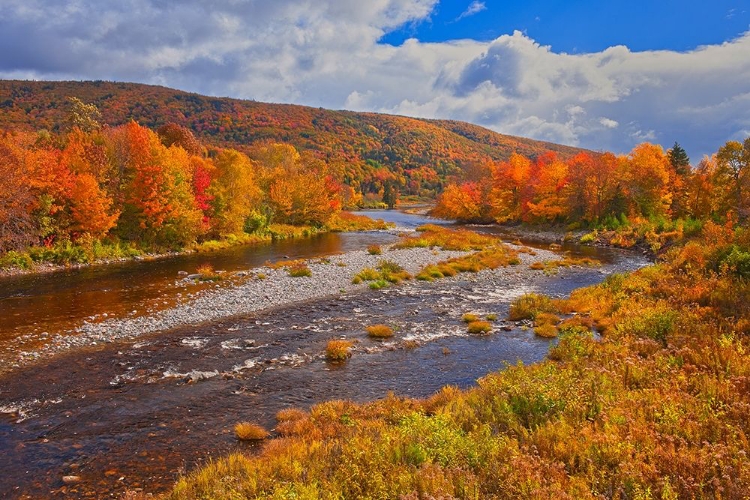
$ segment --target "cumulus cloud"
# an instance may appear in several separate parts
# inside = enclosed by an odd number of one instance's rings
[[[347,0],[212,1],[122,0],[118,2],[75,1],[62,3],[55,0],[4,0],[0,5],[0,78],[97,79],[153,83],[207,94],[271,101],[465,120],[503,132],[591,148],[625,152],[644,139],[669,147],[677,139],[697,162],[700,155],[715,151],[725,140],[743,137],[750,125],[750,33],[731,41],[686,52],[657,51],[634,52],[621,45],[600,52],[574,55],[557,52],[516,31],[491,41],[458,40],[428,44],[412,39],[397,47],[378,42],[385,34],[404,25],[428,21],[439,0],[375,0],[355,3]],[[478,12],[485,4],[474,1],[464,13]]]

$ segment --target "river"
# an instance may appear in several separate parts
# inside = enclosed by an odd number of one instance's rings
[[[551,342],[521,329],[484,336],[468,336],[459,316],[468,311],[505,315],[511,299],[530,290],[562,296],[579,287],[597,283],[608,273],[638,268],[646,263],[639,255],[607,249],[583,249],[604,261],[602,268],[566,270],[550,277],[538,272],[533,279],[500,282],[471,275],[431,283],[413,282],[380,291],[366,291],[293,305],[198,326],[191,326],[55,356],[43,364],[17,367],[0,377],[0,495],[9,498],[108,498],[133,488],[154,492],[166,491],[180,473],[194,469],[206,458],[249,447],[233,439],[232,426],[240,420],[252,420],[273,428],[276,411],[292,406],[305,408],[327,399],[371,400],[392,393],[421,398],[448,384],[467,388],[480,376],[514,362],[534,363],[544,358]],[[3,319],[0,341],[6,360],[19,348],[43,344],[49,333],[72,328],[86,318],[137,314],[190,297],[176,274],[206,263],[227,271],[246,269],[284,258],[314,258],[361,248],[373,243],[386,244],[398,239],[393,231],[352,234],[334,234],[203,254],[10,278],[0,281],[0,303]],[[330,365],[321,358],[325,343],[332,335],[360,339],[356,354],[345,365]],[[363,324],[396,323],[397,339],[386,343],[368,340],[362,331]],[[429,220],[420,216],[381,211],[366,214],[395,222],[409,230]],[[62,476],[80,476],[80,484],[63,485]]]

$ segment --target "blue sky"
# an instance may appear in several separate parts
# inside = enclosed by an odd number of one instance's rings
[[[0,78],[51,80],[110,80],[156,84],[209,95],[432,118],[464,120],[503,133],[624,154],[644,140],[669,147],[678,140],[696,163],[728,140],[743,140],[750,135],[750,0],[676,1],[672,0],[622,1],[370,0],[356,3],[351,0],[180,0],[119,0],[113,3],[96,0],[0,0]]]
[[[615,45],[625,45],[635,51],[664,49],[682,51],[692,49],[701,45],[718,44],[735,38],[747,31],[750,24],[750,2],[738,0],[688,1],[662,0],[638,1],[567,1],[559,0],[525,1],[484,0],[480,1],[455,1],[441,2],[429,17],[406,25],[385,35],[380,42],[399,46],[405,39],[416,38],[423,42],[440,42],[463,38],[487,41],[518,30],[543,45],[551,45],[554,50],[571,53],[600,51]]]

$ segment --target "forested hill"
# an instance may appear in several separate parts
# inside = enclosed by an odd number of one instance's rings
[[[448,177],[470,164],[490,160],[506,160],[514,152],[533,158],[546,151],[554,151],[564,158],[575,155],[580,149],[544,142],[499,134],[481,127],[456,121],[428,120],[379,114],[328,110],[295,105],[263,103],[237,99],[208,97],[162,87],[139,84],[107,82],[56,82],[0,81],[0,130],[45,129],[54,132],[65,127],[70,107],[67,98],[72,96],[98,106],[105,124],[120,125],[132,119],[153,129],[170,122],[189,127],[204,143],[247,150],[254,141],[288,142],[301,151],[312,150],[329,162],[342,162],[369,171],[384,168],[403,179],[405,192],[424,191],[413,194],[434,195]],[[409,189],[410,181],[415,181],[422,189]]]

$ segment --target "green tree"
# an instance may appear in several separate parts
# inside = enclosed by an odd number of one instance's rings
[[[677,174],[684,176],[690,173],[690,160],[685,150],[676,141],[672,148],[667,153],[669,161]]]

